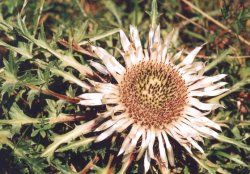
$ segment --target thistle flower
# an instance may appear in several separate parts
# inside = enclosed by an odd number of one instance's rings
[[[123,154],[125,163],[131,154],[135,154],[137,159],[144,158],[144,163],[145,173],[149,170],[151,159],[159,160],[167,168],[168,164],[175,166],[174,152],[169,137],[175,140],[191,154],[193,147],[204,153],[198,142],[203,141],[203,138],[216,138],[220,130],[220,126],[206,117],[211,111],[219,107],[219,104],[205,103],[201,101],[202,97],[212,96],[216,96],[228,90],[223,88],[226,82],[218,82],[227,75],[223,74],[209,77],[203,74],[204,62],[194,62],[195,57],[203,46],[195,48],[184,59],[181,51],[172,56],[168,53],[171,43],[173,32],[169,33],[163,41],[160,36],[160,26],[151,29],[149,33],[148,44],[148,48],[143,50],[139,37],[138,31],[135,26],[130,26],[130,40],[121,29],[120,34],[122,49],[120,52],[125,62],[125,66],[101,47],[91,46],[93,51],[100,59],[103,62],[104,66],[96,62],[90,62],[100,73],[105,74],[110,73],[114,79],[113,82],[98,82],[93,80],[89,80],[93,87],[90,91],[79,96],[81,100],[79,104],[87,106],[91,106],[106,105],[106,111],[98,114],[103,121],[94,129],[101,134],[96,138],[96,142],[103,141],[116,132],[128,132],[122,144],[118,155]]]

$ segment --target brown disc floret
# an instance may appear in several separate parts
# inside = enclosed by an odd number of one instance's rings
[[[187,88],[184,81],[178,71],[173,68],[170,64],[166,64],[149,61],[147,62],[141,62],[138,64],[133,66],[127,70],[119,86],[121,102],[126,106],[126,110],[134,121],[142,126],[160,128],[166,128],[167,125],[173,121],[178,119],[181,115],[184,109],[186,103],[187,93]]]

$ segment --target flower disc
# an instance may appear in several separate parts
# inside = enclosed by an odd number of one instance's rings
[[[161,129],[165,128],[171,122],[178,119],[180,117],[186,103],[187,92],[187,88],[184,81],[181,77],[179,73],[169,64],[159,63],[151,61],[145,62],[143,61],[136,65],[135,65],[128,69],[124,75],[123,79],[119,86],[120,94],[121,101],[125,104],[127,111],[132,119],[134,119],[134,121],[142,126],[159,128]]]

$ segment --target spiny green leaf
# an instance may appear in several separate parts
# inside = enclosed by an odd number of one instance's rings
[[[9,114],[11,118],[10,120],[0,120],[0,126],[1,124],[6,125],[12,125],[12,126],[16,131],[20,129],[22,125],[28,124],[32,124],[40,122],[39,121],[38,119],[32,118],[28,116],[25,114],[24,113],[19,107],[16,103],[14,103],[11,108]]]
[[[160,15],[158,12],[157,1],[156,0],[152,0],[151,7],[151,12],[146,12],[150,15],[151,19],[151,26],[153,29],[156,28],[157,24],[157,19]]]
[[[226,50],[221,53],[217,58],[213,60],[210,64],[206,65],[205,70],[205,72],[209,71],[211,69],[219,63],[226,59],[228,55],[232,53],[234,51],[232,50],[234,49],[230,48]]]
[[[55,151],[58,152],[63,152],[69,150],[75,150],[80,147],[84,149],[87,149],[94,140],[96,138],[83,138],[82,140],[78,140],[70,143],[62,147]]]
[[[10,137],[11,139],[12,135],[10,131],[6,130],[0,130],[0,144],[4,144],[11,145],[11,143],[9,139]]]
[[[40,92],[37,90],[30,90],[27,95],[28,95],[27,100],[30,107],[32,107],[32,104],[35,98],[40,95]]]
[[[62,164],[62,162],[56,159],[54,160],[53,161],[53,166],[59,171],[61,172],[59,173],[66,174],[79,174],[77,173],[72,171],[68,165]]]
[[[88,23],[90,21],[86,20],[84,23],[83,22],[79,28],[78,27],[73,36],[74,41],[77,43],[81,42],[84,38],[85,36],[86,38],[85,34],[87,29]]]
[[[120,14],[118,9],[120,8],[116,6],[116,4],[109,0],[106,1],[104,1],[104,3],[107,9],[109,9],[113,15],[114,15],[116,19],[119,24],[120,27],[122,27],[121,15]]]
[[[62,135],[58,135],[54,137],[54,142],[48,146],[42,154],[41,156],[43,157],[47,157],[49,161],[50,161],[53,156],[54,153],[59,146],[65,143],[68,143],[76,138],[89,132],[95,124],[95,119],[84,124],[77,126],[71,131],[67,133]]]
[[[240,156],[233,154],[235,155],[231,154],[228,154],[224,152],[220,151],[217,151],[216,154],[227,158],[230,160],[231,160],[241,165],[246,167],[250,167],[249,165],[248,165],[244,162],[240,160]]]
[[[0,46],[3,46],[7,48],[12,51],[16,52],[28,58],[32,58],[33,57],[32,55],[27,48],[26,45],[23,44],[22,47],[15,47],[8,44],[0,40]]]
[[[217,138],[218,140],[224,142],[232,144],[240,148],[242,148],[248,151],[250,151],[250,146],[241,142],[241,141],[233,139],[226,137],[223,135],[219,135]]]

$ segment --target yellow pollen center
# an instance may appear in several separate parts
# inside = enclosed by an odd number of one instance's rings
[[[141,62],[128,69],[124,75],[123,79],[119,85],[120,98],[122,103],[126,106],[126,110],[131,118],[137,123],[143,126],[149,127],[153,126],[153,127],[162,129],[166,127],[171,122],[178,119],[181,115],[183,110],[186,103],[187,93],[187,88],[184,81],[180,75],[171,65],[167,65],[162,63],[150,62]]]

